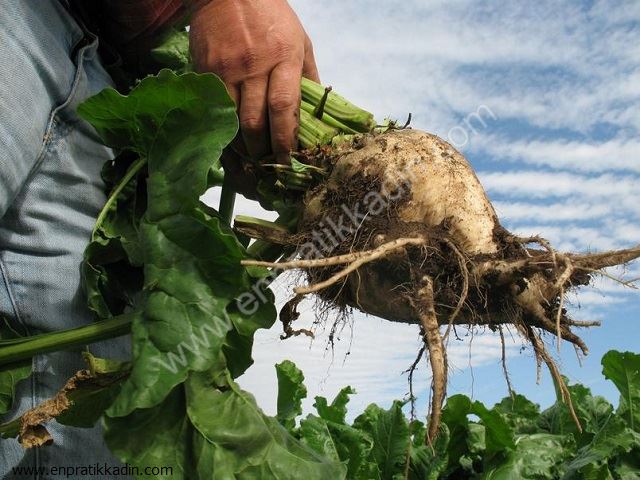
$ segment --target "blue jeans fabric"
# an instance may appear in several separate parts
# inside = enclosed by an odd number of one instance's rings
[[[80,284],[80,263],[96,217],[105,201],[104,186],[99,176],[103,163],[112,157],[112,152],[101,144],[94,130],[75,113],[80,102],[113,83],[102,66],[97,51],[97,39],[84,31],[58,0],[6,0],[0,8],[0,315],[9,320],[15,330],[29,335],[81,326],[94,321],[86,307]],[[21,478],[54,478],[47,473],[14,475],[13,467],[47,468],[52,466],[119,465],[104,444],[99,426],[92,429],[67,428],[53,422],[47,426],[56,443],[49,447],[26,451],[14,440],[0,440],[0,479]],[[7,420],[53,396],[75,372],[85,367],[79,352],[65,352],[36,357],[33,362],[34,377],[19,384],[15,409],[1,420]],[[92,354],[114,358],[127,358],[130,340],[124,338],[91,346]]]

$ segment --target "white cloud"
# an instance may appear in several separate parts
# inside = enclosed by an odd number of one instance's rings
[[[640,127],[640,112],[632,105],[639,99],[640,51],[637,30],[621,26],[614,28],[620,13],[629,9],[626,2],[612,2],[609,9],[597,6],[589,10],[574,2],[482,3],[468,1],[434,2],[392,0],[372,6],[365,1],[315,3],[300,0],[292,2],[313,38],[321,72],[327,82],[381,116],[390,113],[401,117],[409,111],[416,113],[416,125],[444,134],[463,116],[481,104],[487,105],[502,118],[519,118],[541,127],[563,128],[583,132],[604,121],[636,130]]]
[[[628,295],[636,296],[640,295],[640,290],[624,285],[618,281],[612,280],[615,279],[626,281],[632,281],[640,278],[640,262],[634,264],[609,268],[604,272],[608,275],[597,275],[591,279],[589,290],[605,296],[611,295],[615,296]],[[636,286],[640,289],[640,283]]]
[[[572,225],[565,225],[561,226],[540,224],[541,225],[519,225],[512,229],[515,234],[521,236],[530,236],[539,235],[548,240],[553,244],[555,248],[561,251],[575,252],[600,251],[626,247],[630,246],[616,236],[593,227],[587,227]]]
[[[602,143],[564,140],[529,140],[513,141],[491,135],[478,137],[471,145],[474,150],[482,151],[494,160],[502,160],[506,159],[512,163],[520,161],[532,165],[557,169],[568,169],[580,172],[602,172],[611,170],[640,172],[640,141],[636,139],[613,139]],[[637,84],[640,85],[640,77]]]
[[[479,171],[478,175],[486,190],[490,193],[506,195],[514,199],[525,197],[529,198],[544,199],[575,195],[584,200],[598,199],[606,202],[614,201],[613,205],[617,207],[621,205],[618,200],[631,212],[640,212],[640,206],[640,177],[632,175],[619,175],[607,173],[595,176],[589,176],[566,172],[551,172],[539,170],[520,170],[507,172],[487,171]]]
[[[493,202],[494,207],[500,219],[511,222],[527,220],[539,221],[545,223],[554,223],[572,221],[574,222],[601,219],[610,214],[616,207],[608,203],[590,203],[580,202],[574,199],[574,201],[561,202],[549,204],[541,204],[512,201],[497,201]]]
[[[566,298],[567,306],[573,306],[577,308],[594,307],[609,306],[607,305],[622,303],[628,301],[628,299],[621,296],[613,295],[591,290],[582,289],[578,292],[571,292]]]

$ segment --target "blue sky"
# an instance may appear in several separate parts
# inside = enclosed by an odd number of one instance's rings
[[[403,120],[412,111],[414,127],[435,133],[459,147],[471,162],[495,205],[502,222],[509,230],[523,234],[541,234],[561,249],[575,251],[600,250],[640,244],[640,2],[596,1],[489,2],[473,0],[388,0],[384,2],[327,0],[320,2],[293,0],[292,4],[313,40],[322,81],[382,119],[387,116]],[[332,397],[342,386],[353,385],[359,393],[352,399],[352,415],[373,401],[385,405],[407,393],[406,377],[400,373],[410,365],[419,347],[417,327],[398,325],[357,313],[344,331],[334,352],[326,349],[327,335],[320,330],[313,344],[303,337],[280,342],[278,326],[257,336],[254,366],[241,381],[270,413],[275,410],[275,363],[289,357],[303,369],[311,397],[318,394]],[[640,351],[640,294],[604,279],[570,298],[574,318],[603,321],[603,326],[582,332],[592,351],[580,368],[571,344],[564,344],[558,357],[564,374],[591,387],[595,392],[617,402],[614,388],[601,377],[600,357],[609,349]],[[478,331],[450,344],[449,355],[452,368],[448,394],[463,393],[490,404],[508,394],[500,365],[500,343],[494,335]],[[507,338],[508,367],[516,390],[547,407],[554,399],[552,384],[545,371],[538,386],[532,352],[515,335]],[[428,369],[424,363],[417,374],[416,391],[424,403],[428,394]],[[291,282],[281,281],[274,287],[281,303],[288,298]],[[312,302],[304,307],[302,324],[313,322]],[[241,212],[257,214],[256,206],[243,200],[238,206]],[[630,266],[625,273],[630,278],[640,277],[640,265]],[[472,112],[482,112],[483,122],[464,122]]]

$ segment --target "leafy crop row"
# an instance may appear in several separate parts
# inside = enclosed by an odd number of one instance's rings
[[[592,395],[588,388],[581,385],[568,386],[582,427],[579,432],[566,405],[560,402],[541,412],[538,406],[521,395],[508,396],[490,409],[478,401],[473,401],[461,394],[449,397],[443,413],[443,427],[434,445],[424,445],[424,424],[418,420],[408,421],[402,410],[403,402],[397,401],[387,410],[372,404],[349,425],[345,420],[348,396],[354,392],[348,387],[342,390],[330,404],[322,397],[315,397],[316,415],[307,415],[295,428],[293,418],[301,413],[301,401],[306,395],[302,373],[290,362],[286,361],[276,366],[279,380],[278,418],[296,437],[326,457],[343,462],[347,468],[347,479],[463,479],[468,478],[495,479],[640,479],[640,429],[638,425],[640,401],[640,355],[610,351],[602,359],[604,376],[615,383],[621,395],[619,407],[615,409],[602,397]]]

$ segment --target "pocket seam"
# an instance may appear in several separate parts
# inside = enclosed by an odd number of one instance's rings
[[[58,117],[61,112],[71,104],[77,92],[81,78],[84,73],[84,61],[87,50],[91,48],[97,48],[97,37],[93,36],[93,41],[87,45],[83,46],[76,54],[77,58],[77,65],[76,70],[70,91],[65,100],[51,111],[43,139],[43,143],[34,163],[26,178],[24,184],[28,183],[39,170],[45,157],[55,145],[58,138],[64,137],[64,132],[56,134],[55,127],[60,124]]]

